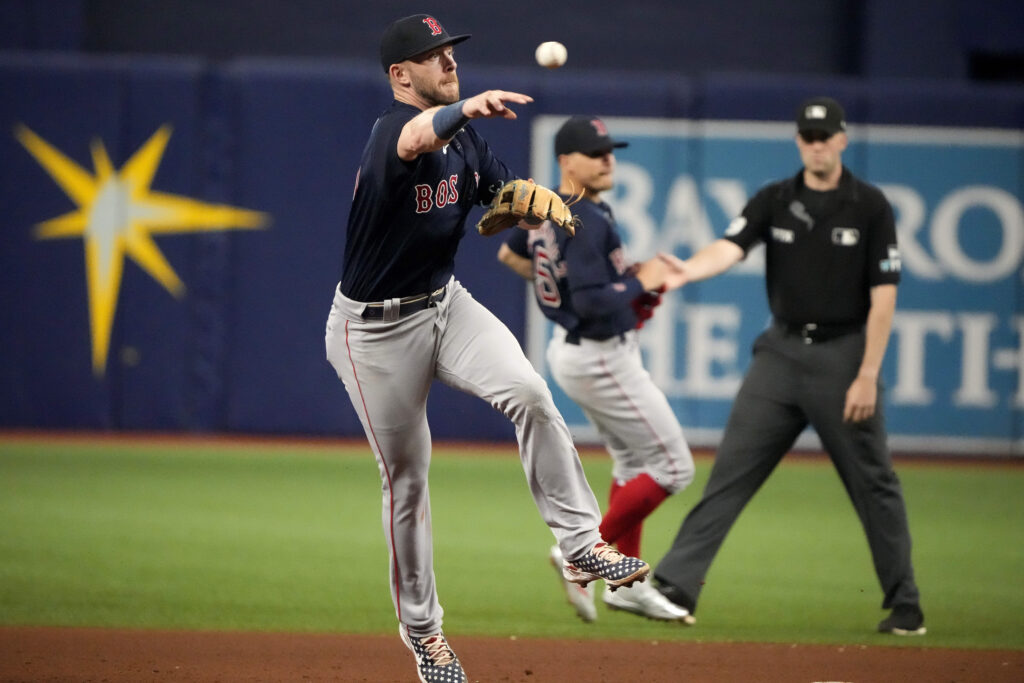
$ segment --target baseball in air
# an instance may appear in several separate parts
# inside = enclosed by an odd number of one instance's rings
[[[549,69],[554,69],[560,67],[566,62],[567,56],[567,49],[562,43],[555,41],[547,41],[538,45],[535,52],[535,57],[538,64]]]

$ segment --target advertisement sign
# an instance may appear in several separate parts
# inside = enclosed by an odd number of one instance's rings
[[[1021,262],[1024,257],[1024,210],[1021,198],[1024,134],[1018,131],[887,126],[851,126],[843,162],[856,174],[879,187],[891,202],[896,217],[902,267],[897,312],[883,370],[885,411],[893,448],[907,451],[1021,454],[1024,405],[1024,312]],[[762,185],[795,174],[800,165],[792,123],[704,121],[602,117],[614,137],[631,143],[616,152],[616,186],[607,194],[632,260],[644,260],[663,250],[685,258],[723,234],[728,223]],[[756,246],[745,261],[724,274],[669,294],[640,334],[647,369],[667,395],[693,445],[716,445],[750,358],[751,343],[770,321],[764,286],[764,249]],[[580,410],[557,387],[545,367],[544,352],[551,329],[528,292],[527,352],[553,389],[560,409],[579,440],[598,440]],[[553,136],[565,117],[538,117],[533,125],[532,176],[543,185],[558,185],[558,167],[552,151]],[[817,448],[816,436],[808,430],[797,446]]]

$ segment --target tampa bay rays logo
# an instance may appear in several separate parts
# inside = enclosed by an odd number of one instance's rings
[[[269,216],[260,212],[223,205],[206,203],[186,197],[153,191],[151,185],[171,134],[170,125],[161,126],[128,160],[120,169],[115,169],[102,141],[95,139],[90,146],[95,174],[90,173],[44,140],[26,126],[18,125],[15,130],[16,138],[79,208],[38,224],[34,233],[39,240],[79,238],[84,242],[93,371],[96,376],[104,376],[125,258],[132,260],[176,298],[184,296],[185,286],[153,239],[156,235],[259,228],[268,223]]]
[[[431,35],[435,36],[443,33],[443,29],[436,19],[428,16],[421,21],[426,24],[431,31]]]

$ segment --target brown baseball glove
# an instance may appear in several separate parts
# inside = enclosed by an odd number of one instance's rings
[[[490,236],[516,225],[521,221],[537,226],[548,219],[565,230],[571,235],[575,234],[576,221],[568,207],[557,193],[530,180],[516,179],[505,183],[495,195],[490,208],[481,218],[476,227],[481,235]]]

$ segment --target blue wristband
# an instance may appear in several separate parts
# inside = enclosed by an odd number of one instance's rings
[[[436,112],[432,121],[433,129],[438,138],[444,140],[450,140],[470,119],[462,113],[464,99],[457,102],[443,107]]]

